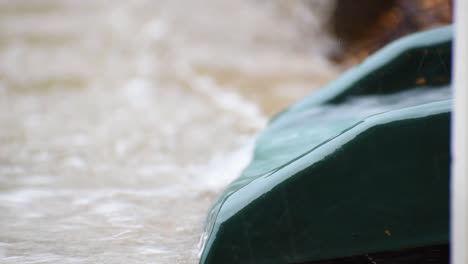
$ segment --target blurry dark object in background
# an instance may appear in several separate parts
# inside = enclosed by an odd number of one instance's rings
[[[330,19],[330,32],[339,41],[339,49],[331,54],[331,58],[340,63],[351,65],[361,60],[391,41],[413,32],[448,24],[452,22],[452,0],[385,0],[381,1],[371,0],[356,0],[352,1],[342,0],[338,0]]]

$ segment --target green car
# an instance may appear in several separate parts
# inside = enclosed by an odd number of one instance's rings
[[[449,175],[450,161],[449,136],[451,104],[450,98],[452,27],[444,27],[411,35],[387,46],[319,91],[294,104],[271,120],[268,126],[258,137],[252,161],[239,178],[229,185],[213,206],[208,216],[201,254],[200,264],[237,263],[248,264],[305,263],[448,263],[449,231]]]

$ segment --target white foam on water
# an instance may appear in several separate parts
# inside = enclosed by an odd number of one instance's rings
[[[266,100],[286,87],[299,97],[303,88],[315,85],[303,80],[310,73],[323,74],[336,71],[323,58],[312,44],[321,45],[320,28],[314,26],[314,17],[328,6],[325,0],[318,9],[302,10],[307,4],[301,1],[296,3],[236,1],[210,1],[201,5],[196,1],[86,1],[58,0],[32,1],[0,1],[0,212],[0,263],[197,263],[197,245],[209,207],[221,190],[238,175],[250,159],[254,134],[264,127],[267,119],[260,104],[251,95],[262,95]],[[286,80],[266,88],[258,80],[275,76],[278,72],[294,81],[294,86]],[[307,34],[296,30],[301,25],[310,29]],[[239,83],[248,83],[250,88],[244,91]]]

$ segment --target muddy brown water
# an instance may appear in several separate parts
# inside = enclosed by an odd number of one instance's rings
[[[329,1],[287,3],[280,1],[165,1],[118,1],[0,0],[0,263],[196,263],[200,238],[207,210],[224,186],[237,176],[249,160],[253,138],[272,114],[335,77],[339,70],[323,56],[334,45],[322,30],[322,18],[329,13]]]

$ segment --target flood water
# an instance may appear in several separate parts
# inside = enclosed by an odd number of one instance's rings
[[[324,56],[334,44],[323,32],[323,18],[329,13],[331,1],[216,1],[149,1],[0,0],[0,263],[197,263],[199,241],[208,209],[223,187],[236,177],[249,161],[253,139],[272,114],[335,77],[339,71]]]

